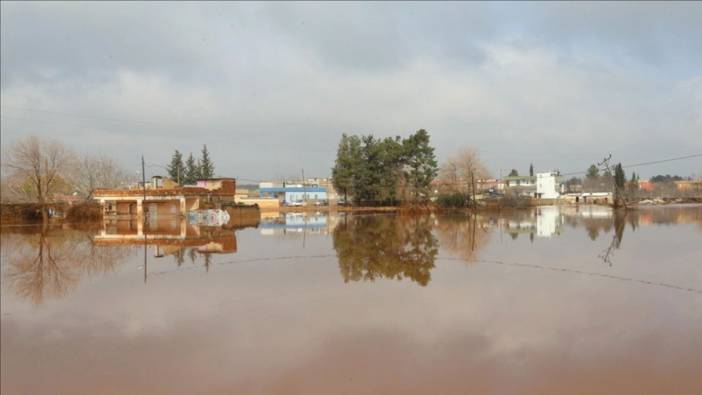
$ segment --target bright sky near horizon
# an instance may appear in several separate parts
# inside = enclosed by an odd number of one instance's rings
[[[138,169],[142,153],[150,163],[166,164],[174,149],[196,153],[207,143],[219,174],[250,180],[295,177],[303,167],[308,176],[329,176],[340,134],[407,135],[420,128],[428,129],[440,161],[466,145],[476,148],[495,176],[514,168],[526,173],[531,162],[537,170],[582,171],[611,152],[615,160],[628,164],[702,153],[702,2],[638,3],[219,3],[1,3],[1,132],[3,148],[29,134],[59,139],[76,150],[113,156],[128,169]],[[702,176],[702,157],[638,168],[643,177],[661,173]]]

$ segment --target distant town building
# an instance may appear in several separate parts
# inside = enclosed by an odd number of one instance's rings
[[[639,180],[638,185],[639,189],[643,191],[650,192],[654,191],[655,189],[655,184],[648,180]]]
[[[537,173],[536,178],[536,193],[535,197],[543,199],[558,199],[565,188],[561,180],[561,175],[557,172],[546,172],[544,173]]]
[[[532,176],[508,176],[504,178],[504,187],[505,193],[521,196],[530,197],[534,197],[536,192],[536,177]]]
[[[303,205],[309,202],[321,204],[327,204],[329,201],[329,196],[327,192],[327,188],[318,185],[296,184],[290,184],[284,183],[280,186],[273,183],[265,182],[259,183],[259,193],[261,198],[276,198],[284,204],[290,206]]]
[[[500,192],[504,190],[505,186],[504,181],[497,179],[481,179],[476,181],[476,188],[478,193],[493,192]]]

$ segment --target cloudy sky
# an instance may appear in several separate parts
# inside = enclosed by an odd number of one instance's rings
[[[303,167],[308,176],[329,176],[340,133],[373,133],[380,136],[406,135],[422,127],[429,131],[440,161],[464,146],[476,147],[494,174],[514,167],[525,173],[531,161],[538,170],[580,171],[609,153],[624,164],[702,153],[702,3],[442,3],[326,3],[210,3],[110,3],[2,3],[1,27],[2,148],[29,134],[58,138],[79,152],[93,152],[113,156],[129,169],[137,170],[142,153],[150,163],[166,164],[174,149],[196,152],[207,143],[219,174],[253,180],[297,176]],[[664,173],[702,176],[702,157],[636,169],[645,175]]]

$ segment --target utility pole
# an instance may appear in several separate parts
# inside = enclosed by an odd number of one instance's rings
[[[142,165],[142,178],[143,194],[142,211],[143,221],[146,222],[144,212],[146,201],[146,194],[145,173],[145,163],[143,155],[142,155],[141,159]]]
[[[306,192],[305,183],[304,168],[302,168],[301,171],[302,179],[303,197],[304,204],[306,207],[307,200],[307,196]]]
[[[475,198],[476,196],[476,186],[474,177],[474,173],[475,172],[471,171],[472,195],[472,203],[474,208],[478,207],[477,206]]]
[[[146,208],[146,195],[145,172],[145,163],[143,154],[141,158],[142,166],[142,184],[143,190],[142,213],[142,219],[144,226],[146,223],[146,216],[145,212]],[[144,284],[146,284],[148,275],[147,268],[147,236],[145,231],[144,234]]]

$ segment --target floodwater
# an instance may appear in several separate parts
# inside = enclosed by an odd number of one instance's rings
[[[433,216],[272,214],[246,228],[200,226],[173,219],[152,221],[144,227],[128,221],[78,228],[49,228],[15,227],[2,229],[1,394],[468,394],[702,394],[702,206],[649,207],[622,216],[602,207],[547,207],[505,215],[494,214]]]

